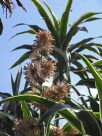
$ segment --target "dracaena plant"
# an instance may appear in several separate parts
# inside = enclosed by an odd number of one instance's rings
[[[12,102],[15,101],[19,101],[21,105],[22,117],[18,118],[13,115],[15,119],[12,129],[13,129],[14,135],[33,136],[67,136],[65,135],[74,136],[78,135],[83,136],[83,135],[102,136],[102,126],[101,122],[102,114],[101,90],[100,86],[99,81],[101,81],[101,77],[97,74],[93,74],[95,79],[91,79],[88,74],[90,71],[95,73],[95,70],[93,70],[91,64],[83,57],[78,54],[86,49],[95,53],[96,55],[101,56],[100,50],[102,45],[91,41],[96,37],[91,37],[82,40],[74,44],[70,44],[72,39],[79,31],[83,31],[87,32],[87,27],[80,27],[80,24],[87,22],[93,21],[100,18],[94,16],[102,13],[89,12],[85,13],[68,28],[67,28],[70,15],[71,6],[73,1],[72,0],[68,0],[64,11],[61,17],[60,21],[58,21],[49,6],[44,2],[45,5],[49,11],[50,17],[42,5],[38,0],[32,0],[33,5],[34,4],[47,25],[48,31],[36,25],[28,25],[30,29],[26,31],[18,33],[14,36],[21,34],[28,33],[35,35],[35,40],[33,45],[27,45],[25,44],[14,49],[15,50],[21,49],[25,49],[29,50],[10,68],[13,68],[21,63],[27,59],[29,59],[29,63],[26,64],[23,69],[27,85],[25,89],[17,96],[10,97],[3,100],[1,104],[8,101]],[[84,98],[80,93],[75,86],[71,84],[73,77],[70,76],[70,72],[74,72],[76,74],[80,77],[80,81],[75,85],[86,85],[89,90],[90,88],[90,81],[95,83],[95,80],[98,87],[100,105],[99,108],[99,113],[92,112],[93,109],[89,112],[90,107],[89,106]],[[99,69],[97,70],[101,69],[100,61],[97,61],[98,59],[92,55],[83,54]],[[81,100],[82,103],[78,103],[73,100],[71,96],[71,88],[73,88]],[[52,85],[49,87],[43,84],[51,77],[53,77]],[[81,61],[81,57],[85,61],[89,68],[89,69],[83,67],[83,63]],[[60,126],[60,121],[66,118],[66,122],[63,122],[63,127]],[[91,102],[97,103],[93,97],[89,95]],[[24,25],[28,24],[24,24],[22,23],[15,26]],[[99,36],[95,38],[100,38]],[[93,61],[96,60],[96,62]]]
[[[35,0],[34,1],[32,0],[33,4],[34,4],[45,22],[47,27],[51,34],[54,40],[53,41],[53,51],[51,54],[57,61],[57,69],[55,72],[54,78],[54,82],[56,82],[59,78],[59,80],[63,80],[65,79],[64,74],[71,85],[71,80],[74,80],[70,77],[70,73],[72,72],[77,75],[79,76],[79,80],[76,84],[76,86],[81,85],[87,86],[89,92],[90,94],[90,88],[95,88],[95,84],[94,79],[89,77],[88,75],[89,71],[86,69],[87,70],[83,70],[83,66],[80,55],[79,57],[77,53],[84,52],[84,50],[88,50],[88,52],[92,53],[92,52],[96,54],[99,57],[96,57],[92,55],[87,55],[90,53],[84,53],[85,56],[90,59],[91,63],[92,62],[98,59],[101,55],[98,50],[98,49],[102,47],[102,45],[94,42],[92,41],[96,38],[101,38],[101,36],[99,37],[91,37],[84,39],[83,39],[76,43],[72,44],[71,43],[72,40],[78,32],[82,31],[84,32],[88,32],[87,28],[84,26],[79,26],[87,22],[89,22],[100,19],[101,18],[94,16],[102,13],[88,12],[84,14],[76,20],[75,21],[72,25],[68,27],[70,15],[70,12],[73,1],[72,0],[68,0],[66,4],[66,6],[62,15],[59,21],[56,18],[54,14],[47,3],[44,2],[44,3],[47,8],[49,12],[49,15],[39,1]],[[18,61],[10,68],[13,68],[18,65],[20,64],[27,59],[28,59],[31,53],[34,49],[33,50],[33,45],[24,44],[24,45],[18,47],[13,50],[23,49],[27,49],[28,51],[18,59]],[[30,25],[22,23],[15,26],[28,25],[31,29],[28,30],[23,32],[18,33],[12,37],[18,36],[16,35],[27,33],[35,35],[36,34],[40,31],[43,31],[44,29],[36,25]],[[79,93],[75,86],[72,86],[74,90],[77,94],[78,96],[82,95]],[[81,100],[85,107],[88,107],[85,103],[82,97],[83,96],[81,96]]]

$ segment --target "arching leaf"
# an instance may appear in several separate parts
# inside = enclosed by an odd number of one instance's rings
[[[64,38],[65,38],[67,30],[67,27],[69,16],[70,11],[72,3],[72,0],[67,0],[66,6],[62,16],[61,18],[60,25],[60,37],[62,42]]]
[[[19,65],[27,59],[28,59],[30,54],[31,54],[31,51],[30,51],[28,52],[27,52],[19,58],[17,62],[12,65],[10,69],[11,69],[17,66],[18,65]]]

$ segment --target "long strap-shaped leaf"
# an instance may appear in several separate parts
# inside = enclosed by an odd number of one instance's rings
[[[4,132],[3,133],[0,129],[0,136],[10,136],[10,135]]]
[[[102,136],[102,132],[101,127],[98,122],[94,115],[93,114],[89,112],[84,110],[80,110],[79,112],[76,112],[77,117],[78,115],[79,120],[81,120],[83,124],[85,130],[88,135],[93,136]]]
[[[56,17],[50,8],[48,4],[44,1],[43,1],[50,13],[52,17],[54,26],[57,32],[59,32],[59,24],[56,18]]]
[[[31,54],[31,51],[29,51],[27,52],[20,57],[17,62],[16,62],[12,65],[10,69],[11,69],[17,66],[18,65],[19,65],[27,59],[28,59],[30,54]]]
[[[88,12],[84,14],[76,21],[75,20],[75,24],[74,22],[66,36],[64,41],[63,44],[63,48],[67,48],[67,46],[71,40],[74,35],[78,32],[78,25],[87,19],[97,14],[101,14],[99,13],[92,12]]]
[[[83,60],[86,64],[88,68],[93,76],[95,80],[96,86],[98,90],[98,92],[100,103],[100,118],[102,121],[102,78],[100,74],[99,75],[98,71],[90,62],[85,56],[81,55],[81,56]]]
[[[59,43],[58,36],[52,22],[49,16],[43,7],[38,1],[39,0],[31,0],[37,8],[40,14],[44,20],[48,28],[51,32],[54,38],[56,43],[58,43]],[[57,45],[58,45],[59,44],[57,44]]]
[[[61,42],[63,40],[66,34],[67,30],[67,26],[69,17],[69,13],[71,8],[72,2],[72,0],[67,0],[67,3],[63,14],[61,18],[60,25],[60,34]]]
[[[22,100],[29,101],[35,101],[35,102],[47,107],[48,108],[50,108],[57,104],[57,103],[54,102],[46,99],[42,97],[35,95],[17,95],[19,96],[15,96],[7,98],[2,101],[0,101],[0,104],[5,102],[8,101],[18,101]],[[78,125],[76,126],[76,130],[77,128],[80,132],[81,130],[80,121],[76,120],[78,119],[73,115],[73,113],[67,110],[63,110],[65,111],[60,111],[60,114],[67,119],[69,119],[71,124],[73,124],[74,126],[75,121]]]
[[[31,118],[31,114],[29,108],[27,104],[23,99],[21,102],[20,100],[21,106],[21,107],[23,114],[23,118]]]
[[[77,120],[75,115],[74,112],[70,111],[72,110],[76,110],[69,105],[67,104],[57,104],[55,105],[46,112],[45,113],[39,121],[39,124],[43,121],[47,120],[54,114],[58,112],[65,118],[69,121],[70,125],[75,128],[79,130],[77,131],[81,131],[79,132],[83,131],[81,130],[81,126],[80,121]]]
[[[21,32],[18,33],[13,36],[8,40],[10,40],[15,37],[19,35],[26,34],[31,34],[35,35],[36,32],[32,29],[29,30]]]

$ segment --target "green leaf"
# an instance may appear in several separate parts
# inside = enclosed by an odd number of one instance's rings
[[[1,19],[0,20],[0,36],[2,33],[3,29],[3,25]]]
[[[51,32],[55,40],[57,46],[58,44],[59,46],[59,39],[55,29],[51,20],[45,9],[43,7],[37,0],[31,0],[37,8],[40,14],[44,20],[48,28]]]
[[[50,119],[48,118],[50,117],[54,114],[58,112],[68,120],[72,127],[73,127],[79,130],[80,132],[81,130],[81,128],[80,123],[75,116],[73,112],[72,114],[72,111],[69,110],[73,109],[70,105],[66,104],[58,104],[54,106],[47,111],[42,117],[39,122],[40,123],[43,121]]]
[[[32,30],[28,30],[26,31],[20,32],[16,34],[9,39],[11,39],[19,35],[24,34],[31,34],[35,35],[35,31],[31,29]]]
[[[87,79],[82,79],[79,81],[78,82],[76,85],[76,86],[81,85],[87,86],[91,88],[95,88],[95,80],[92,78],[85,78]]]
[[[23,118],[31,118],[31,114],[27,104],[23,99],[21,102],[20,100],[21,106],[21,107],[23,114]]]
[[[70,11],[72,3],[72,0],[67,0],[66,6],[63,14],[62,15],[60,23],[60,37],[62,42],[64,38],[65,38],[67,30],[67,27],[69,16]]]
[[[89,97],[90,106],[93,112],[99,112],[99,105],[96,99],[91,96],[87,96]]]
[[[102,78],[98,71],[90,62],[85,56],[81,55],[80,55],[85,63],[86,63],[87,66],[93,76],[95,80],[96,86],[98,90],[98,92],[100,103],[100,118],[102,121]]]
[[[0,136],[10,136],[10,135],[4,132],[3,133],[1,129],[0,132]]]
[[[102,65],[102,59],[98,60],[92,63],[93,65],[97,67],[98,66]]]
[[[22,69],[20,69],[17,74],[15,81],[15,89],[13,93],[13,95],[18,95],[20,84],[22,73]]]
[[[88,12],[84,14],[76,21],[75,21],[71,27],[72,28],[77,26],[83,21],[97,14],[102,14],[100,11],[99,13],[93,12]]]
[[[1,101],[0,102],[1,103],[3,103],[7,101],[17,101],[21,100],[30,101],[34,101],[38,103],[47,107],[48,108],[49,108],[55,104],[57,103],[51,101],[39,96],[35,95],[26,94],[24,95],[20,95],[7,98]]]
[[[41,104],[43,106],[47,106],[45,107],[49,108],[53,107],[56,103],[52,101],[46,99],[42,97],[35,95],[18,95],[20,96],[15,96],[7,98],[1,101],[0,102],[1,103],[3,103],[7,101],[12,101],[10,102],[14,101],[18,101],[22,100],[27,101],[35,101],[37,103]],[[74,127],[80,131],[81,131],[81,128],[80,123],[77,119],[75,115],[71,112],[65,109],[65,110],[59,112],[61,115],[71,122],[72,125],[74,125]]]
[[[80,121],[81,120],[82,121],[84,128],[84,129],[86,132],[86,134],[93,136],[102,136],[102,132],[100,127],[94,115],[89,112],[84,110],[80,110],[79,112],[76,112],[76,114]]]
[[[16,48],[11,51],[13,51],[17,50],[22,49],[32,50],[32,45],[25,44],[23,45],[22,45],[18,47],[16,47]]]
[[[36,32],[40,31],[38,30],[44,30],[42,28],[37,25],[31,25],[23,23],[21,23],[16,25],[13,27],[17,27],[20,26],[25,25],[29,27],[35,31]]]
[[[56,113],[58,112],[68,120],[72,127],[74,127],[80,131],[81,131],[81,125],[80,127],[81,124],[80,123],[75,116],[74,113],[73,114],[71,110],[73,109],[70,105],[66,104],[57,104],[55,105],[46,112],[45,113],[42,117],[39,122],[39,124],[43,121],[50,119],[48,118],[50,117]]]
[[[4,100],[6,97],[11,97],[11,94],[7,93],[0,92],[0,98],[1,96]]]
[[[31,89],[33,88],[29,87],[27,88],[26,88],[20,92],[21,94],[28,93],[26,92],[33,90]]]
[[[100,53],[101,57],[102,55],[102,47],[98,47],[98,49]]]
[[[92,17],[87,19],[82,23],[93,21],[94,21],[102,19],[102,18],[96,17]]]
[[[12,65],[10,69],[14,68],[15,67],[23,62],[27,59],[28,59],[30,54],[31,54],[31,51],[30,51],[26,53],[19,58],[17,62]]]
[[[69,46],[68,49],[70,51],[76,50],[75,49],[80,47],[81,46],[82,46],[87,43],[94,39],[95,38],[92,37],[84,39],[77,43]]]
[[[15,87],[15,83],[13,79],[12,74],[11,75],[11,79],[12,91],[13,95],[14,93]]]
[[[21,0],[16,0],[18,6],[22,8],[25,12],[27,12],[25,8],[21,2],[19,1]]]
[[[88,44],[82,45],[81,44],[78,48],[74,49],[73,54],[75,54],[83,51],[86,50],[96,53],[97,55],[101,55],[100,54],[96,47],[91,46],[90,43]]]
[[[97,14],[101,14],[102,13],[88,12],[84,14],[83,14],[80,18],[73,23],[68,33],[67,34],[63,43],[63,48],[67,48],[67,46],[73,37],[78,31],[78,25],[84,21],[85,20]]]
[[[44,114],[40,120],[39,123],[44,122],[42,121],[48,120],[50,116],[54,115],[56,113],[61,110],[63,110],[67,108],[72,109],[72,107],[70,105],[66,104],[57,104],[55,105],[46,112]]]
[[[68,132],[69,133],[72,128],[69,123],[68,121],[63,127],[64,132]]]
[[[3,112],[0,111],[0,118],[5,117],[6,117],[13,121],[15,120],[14,116],[11,115],[7,113]]]
[[[54,14],[47,3],[44,1],[43,1],[50,13],[52,17],[54,25],[54,27],[58,33],[59,30],[59,25],[57,20]]]
[[[81,124],[79,120],[77,120],[76,115],[75,117],[74,113],[72,113],[66,109],[62,110],[64,111],[59,111],[59,112],[62,116],[63,117],[68,120],[71,127],[78,130],[80,132],[82,132]]]

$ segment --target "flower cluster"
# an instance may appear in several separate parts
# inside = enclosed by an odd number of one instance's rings
[[[51,130],[51,136],[65,136],[65,134],[62,128],[58,127],[53,127]]]
[[[69,136],[80,136],[80,134],[77,130],[71,129],[69,133]]]
[[[34,119],[16,119],[15,121],[13,131],[14,129],[15,134],[19,133],[25,136],[33,136],[34,135],[35,136],[40,133],[40,129],[35,127],[35,121],[32,120]]]
[[[52,100],[59,101],[66,97],[67,97],[69,91],[69,87],[67,83],[65,82],[63,82],[57,81],[56,85],[52,85],[50,88],[46,88],[43,93],[43,96],[47,98]]]
[[[56,70],[56,66],[54,65],[56,65],[54,61],[50,59],[48,59],[48,54],[52,53],[53,49],[52,43],[53,41],[53,37],[52,39],[51,33],[44,30],[39,30],[36,34],[36,39],[34,44],[32,48],[32,52],[29,58],[30,58],[31,62],[27,64],[28,65],[24,67],[24,73],[26,76],[26,78],[28,82],[31,86],[35,83],[37,83],[41,84],[45,82],[46,78],[48,78],[53,75],[55,70]]]
[[[45,79],[50,78],[50,76],[53,76],[56,69],[56,63],[50,58],[49,60],[49,54],[51,54],[53,50],[53,45],[52,47],[53,41],[53,37],[52,39],[51,33],[44,30],[39,30],[36,34],[36,39],[32,49],[32,54],[31,52],[29,59],[30,57],[31,62],[27,64],[28,65],[24,67],[24,73],[29,84],[32,88],[33,91],[33,85],[39,83],[37,84],[42,84],[47,80]],[[69,85],[65,82],[63,82],[57,81],[56,84],[52,85],[50,88],[46,87],[39,95],[52,100],[59,101],[63,99],[68,96],[69,90]]]
[[[30,56],[31,59],[35,59],[37,53],[38,54],[39,53],[45,55],[43,54],[47,54],[52,53],[53,49],[53,44],[52,46],[53,40],[53,36],[52,38],[51,33],[43,30],[39,30],[36,34],[36,39],[33,47],[32,54]]]

